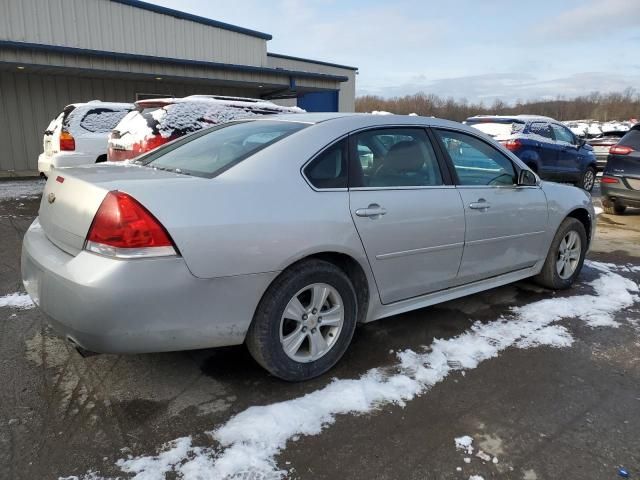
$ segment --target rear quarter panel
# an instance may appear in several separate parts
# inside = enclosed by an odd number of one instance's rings
[[[590,194],[579,188],[573,186],[551,182],[542,182],[542,188],[547,198],[549,217],[549,228],[547,234],[545,251],[547,251],[554,237],[556,232],[563,220],[573,212],[580,209],[586,210],[589,215],[591,227],[587,233],[590,239],[590,243],[592,242],[595,234],[596,222],[596,217]]]

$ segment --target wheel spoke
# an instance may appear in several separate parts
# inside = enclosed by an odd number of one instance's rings
[[[556,262],[556,268],[558,275],[562,276],[562,271],[564,267],[564,260],[561,259]]]
[[[316,311],[320,311],[322,307],[325,303],[330,292],[326,286],[322,285],[314,285],[312,291],[312,295],[310,307],[318,310]]]
[[[567,249],[567,240],[565,236],[560,244],[559,248],[559,252],[562,253]]]
[[[580,251],[576,249],[573,249],[569,254],[569,259],[572,260],[578,260],[580,257]]]
[[[573,233],[573,231],[569,233],[568,238],[568,249],[571,250],[574,248],[576,242],[577,236],[574,231]]]
[[[323,353],[328,347],[327,343],[325,339],[319,329],[315,329],[317,330],[309,335],[310,341],[310,353],[312,358],[315,358]]]
[[[343,310],[342,305],[336,305],[326,311],[322,312],[322,319],[321,326],[336,326],[341,324],[343,319]]]
[[[304,307],[297,297],[294,297],[288,304],[283,317],[300,322],[301,322],[303,316],[306,312]]]
[[[291,355],[295,355],[306,338],[307,334],[302,332],[301,328],[299,328],[287,336],[283,338],[282,343],[284,349],[287,354]]]

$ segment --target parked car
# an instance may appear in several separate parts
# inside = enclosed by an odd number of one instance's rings
[[[592,146],[596,157],[597,165],[597,169],[600,171],[604,170],[608,157],[610,148],[618,143],[621,138],[626,134],[627,131],[610,131],[587,141],[588,144]]]
[[[53,327],[75,345],[92,352],[134,353],[204,348],[246,343],[255,360],[275,376],[288,380],[305,380],[324,373],[340,359],[350,343],[357,322],[369,322],[531,277],[549,289],[569,288],[579,274],[595,228],[595,215],[589,194],[572,186],[543,182],[515,155],[477,130],[455,122],[414,116],[382,116],[334,113],[283,115],[228,122],[174,141],[126,165],[105,164],[67,170],[46,183],[38,217],[23,237],[22,268],[24,286]]]
[[[623,214],[628,207],[640,207],[640,124],[636,124],[624,135],[617,144],[611,147],[601,182],[601,192],[604,211],[609,214]]]
[[[147,99],[136,102],[135,107],[111,132],[108,143],[108,160],[113,161],[133,159],[164,144],[188,134],[221,123],[240,118],[248,118],[260,115],[269,115],[285,113],[299,113],[305,111],[297,107],[283,107],[268,101],[248,98],[219,96],[194,95],[182,98]]]
[[[465,123],[491,136],[519,157],[523,162],[543,179],[574,184],[588,191],[592,190],[595,182],[597,166],[593,148],[575,135],[563,124],[547,117],[523,115],[515,116],[477,116],[468,118]]]
[[[38,170],[43,176],[48,176],[52,168],[75,166],[105,161],[107,157],[107,139],[110,132],[119,122],[122,118],[134,108],[133,104],[104,102],[96,100],[85,103],[77,103],[66,106],[63,110],[55,119],[51,121],[44,133],[43,144],[43,153],[38,156]]]

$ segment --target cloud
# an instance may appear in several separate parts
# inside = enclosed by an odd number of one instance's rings
[[[554,15],[549,15],[545,22],[539,24],[532,28],[530,32],[539,41],[545,42],[556,41],[579,41],[592,38],[595,34],[601,36],[609,32],[619,32],[624,29],[636,27],[640,27],[640,1],[634,0],[607,0],[594,2]]]

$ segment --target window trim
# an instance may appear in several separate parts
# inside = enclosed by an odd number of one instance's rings
[[[311,189],[317,192],[346,192],[348,189],[350,178],[350,159],[351,155],[350,150],[349,133],[346,133],[322,147],[303,164],[300,169],[300,174]],[[331,188],[321,188],[315,187],[305,173],[305,169],[314,161],[327,150],[346,139],[347,141],[347,187]]]
[[[429,127],[425,125],[410,125],[395,124],[393,125],[385,125],[369,126],[349,132],[349,153],[348,158],[349,162],[348,173],[348,189],[355,191],[397,190],[440,189],[446,187],[453,187],[454,183],[447,164],[441,157],[439,153],[439,146],[434,141]],[[353,170],[356,161],[359,161],[357,149],[356,135],[369,131],[390,130],[395,130],[397,129],[405,129],[422,130],[425,134],[433,150],[442,181],[442,185],[404,186],[389,186],[381,187],[357,186],[352,186]]]
[[[445,127],[432,127],[434,137],[436,138],[440,152],[446,160],[448,164],[452,174],[456,188],[502,188],[512,189],[524,187],[516,184],[510,185],[465,185],[460,182],[454,163],[447,151],[440,137],[436,131],[449,131],[468,135],[494,149],[510,162],[514,170],[517,182],[519,175],[523,168],[516,163],[507,155],[502,152],[494,145],[482,138],[470,132],[460,129]],[[534,186],[525,186],[529,188]],[[537,185],[535,188],[539,188]]]

